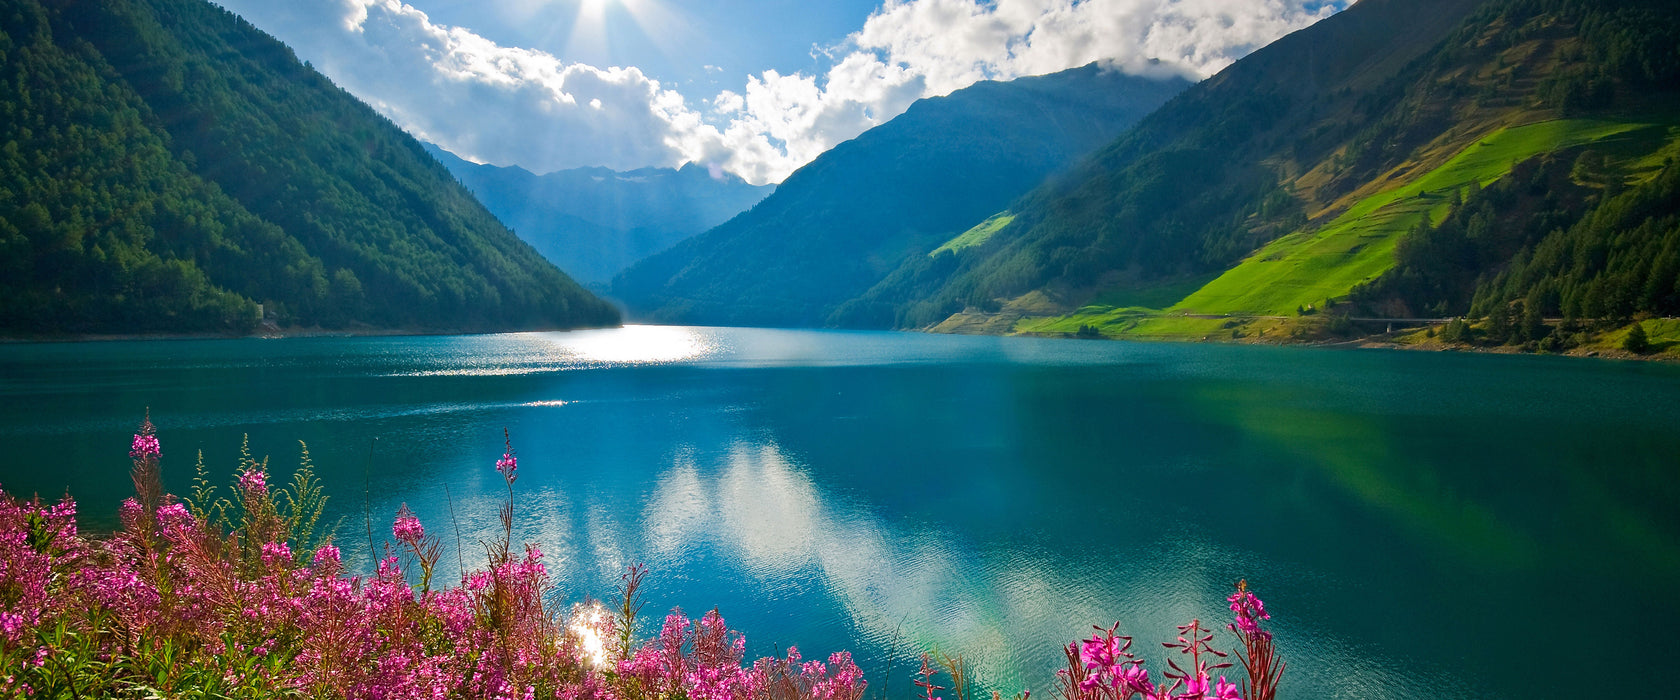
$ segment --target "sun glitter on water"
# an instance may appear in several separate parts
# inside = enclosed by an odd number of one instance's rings
[[[575,331],[550,335],[548,339],[557,344],[561,350],[580,360],[612,364],[649,364],[682,361],[701,357],[714,351],[713,344],[689,329],[676,327],[628,325],[617,329]]]
[[[598,603],[575,616],[575,620],[570,627],[570,631],[578,637],[581,649],[585,657],[596,667],[604,667],[608,660],[608,652],[598,629],[605,618],[604,612]]]

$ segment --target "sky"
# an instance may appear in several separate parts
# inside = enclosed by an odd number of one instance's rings
[[[1348,0],[214,0],[291,46],[302,59],[417,137],[476,162],[520,166],[538,173],[593,165],[622,170],[696,163],[758,184],[775,183],[828,149],[902,113],[915,99],[943,95],[976,82],[1050,73],[1095,62],[1127,73],[1205,78],[1272,40],[1340,11]]]

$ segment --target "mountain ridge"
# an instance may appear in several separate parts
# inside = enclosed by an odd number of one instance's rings
[[[1092,65],[1060,73],[1006,82],[985,81],[940,98],[919,100],[900,116],[834,148],[793,173],[771,196],[736,218],[629,268],[613,281],[612,294],[643,319],[692,323],[821,326],[837,305],[863,291],[906,258],[922,254],[979,221],[1079,155],[1108,141],[1126,126],[1189,84],[1177,79],[1153,80],[1122,75]]]

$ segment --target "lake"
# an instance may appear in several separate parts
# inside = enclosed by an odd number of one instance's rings
[[[1048,696],[1063,643],[1119,619],[1157,673],[1174,626],[1196,617],[1223,627],[1230,584],[1246,577],[1267,602],[1285,659],[1284,698],[1466,698],[1645,693],[1666,679],[1680,644],[1680,367],[1551,357],[941,336],[919,334],[634,326],[616,330],[447,337],[314,338],[0,345],[0,483],[9,493],[75,494],[87,527],[109,527],[128,486],[128,440],[148,406],[162,442],[166,487],[186,494],[198,450],[219,481],[231,477],[243,434],[282,481],[305,441],[324,482],[340,544],[353,566],[368,567],[366,509],[381,540],[404,502],[445,542],[445,564],[481,562],[504,491],[494,467],[507,428],[519,457],[516,538],[541,543],[562,600],[610,596],[625,564],[651,566],[644,636],[673,605],[696,617],[716,605],[756,656],[797,644],[808,659],[849,648],[877,685],[889,674],[894,697],[909,696],[908,666],[926,648],[966,655],[984,688]]]

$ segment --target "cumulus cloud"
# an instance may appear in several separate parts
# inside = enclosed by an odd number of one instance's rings
[[[520,165],[538,172],[589,165],[623,169],[694,162],[735,173],[754,183],[777,182],[827,149],[903,112],[917,98],[947,94],[977,81],[1048,73],[1097,61],[1131,74],[1171,73],[1203,78],[1277,37],[1329,15],[1346,3],[1309,0],[889,0],[855,33],[821,51],[832,65],[820,76],[769,70],[749,77],[741,90],[726,90],[708,99],[692,100],[632,67],[601,68],[565,61],[542,51],[500,45],[465,28],[435,24],[424,12],[399,0],[223,0],[225,5],[289,42],[338,83],[414,134],[476,161]]]
[[[890,0],[849,40],[858,50],[880,56],[888,62],[908,66],[927,77],[930,94],[943,94],[983,79],[1002,79],[1053,72],[1097,61],[1135,75],[1164,70],[1195,79],[1207,77],[1264,44],[1325,17],[1339,8],[1335,3],[1294,0],[999,0],[993,4],[966,0]]]
[[[927,94],[925,80],[906,67],[885,64],[866,54],[858,53],[845,57],[827,73],[820,88],[815,77],[796,74],[784,76],[773,70],[749,78],[743,95],[726,90],[712,101],[714,115],[727,121],[723,129],[707,128],[692,133],[682,149],[704,160],[720,160],[724,168],[752,182],[776,182],[833,146],[901,113],[913,102]]]
[[[1058,71],[1095,62],[1135,75],[1177,74],[1194,79],[1207,77],[1268,42],[1331,15],[1347,3],[1307,0],[888,0],[858,31],[824,52],[836,61],[823,78],[767,72],[749,79],[745,97],[728,91],[712,102],[716,113],[730,119],[720,141],[727,168],[757,181],[778,180],[825,150],[903,112],[916,99],[947,94],[984,79],[1003,80]]]
[[[686,160],[666,143],[673,127],[688,112],[683,98],[635,68],[601,68],[563,61],[545,52],[499,45],[467,29],[436,24],[423,11],[397,0],[292,0],[287,3],[252,2],[234,9],[297,46],[301,55],[314,58],[325,73],[410,132],[476,161],[517,164],[539,171],[596,164],[617,169],[676,165]],[[338,18],[329,26],[308,26],[321,17]]]

